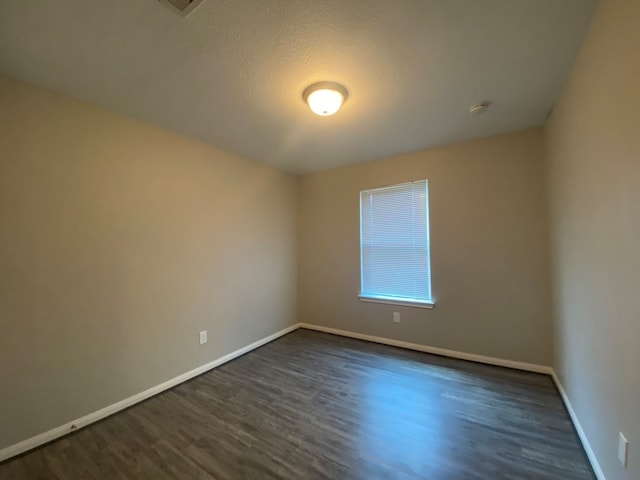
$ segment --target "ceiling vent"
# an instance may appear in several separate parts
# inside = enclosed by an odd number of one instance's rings
[[[204,0],[158,0],[162,3],[169,6],[173,9],[177,11],[184,16],[186,16],[192,12],[197,6],[201,4]]]

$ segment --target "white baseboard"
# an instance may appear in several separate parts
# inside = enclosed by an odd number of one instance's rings
[[[305,323],[298,323],[266,337],[199,367],[130,397],[85,416],[0,450],[0,462],[21,454],[105,418],[217,367],[266,344],[299,328],[307,329],[368,341],[427,353],[532,372],[551,375],[559,391],[598,480],[607,480],[601,468],[561,383],[552,367],[468,353],[396,340]]]
[[[566,393],[555,371],[551,371],[551,376],[560,394],[581,442],[587,456],[598,480],[607,480],[600,466],[596,456],[585,433]]]
[[[248,345],[192,370],[123,400],[60,426],[0,450],[0,462],[23,453],[91,424],[149,398],[232,360],[289,333],[299,328],[298,323]]]
[[[460,359],[532,372],[550,375],[558,389],[587,456],[598,480],[606,480],[606,479],[593,450],[564,389],[552,367],[509,360],[462,352],[406,342],[327,327],[312,324],[300,323],[298,327],[308,329],[368,341],[402,348]]]
[[[552,367],[541,365],[515,361],[493,357],[457,351],[401,341],[332,328],[304,323],[299,323],[300,328],[308,329],[353,338],[388,345],[433,354],[486,364],[551,375],[553,371]]]

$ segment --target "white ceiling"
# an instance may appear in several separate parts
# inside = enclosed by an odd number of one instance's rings
[[[157,0],[18,0],[0,2],[0,71],[105,107],[295,173],[311,172],[543,124],[568,74],[597,1],[593,0],[206,0],[186,19]],[[338,81],[349,89],[349,99],[334,117],[313,116],[300,97],[304,88],[315,81]],[[486,115],[471,117],[467,110],[471,104],[484,100],[493,102]]]

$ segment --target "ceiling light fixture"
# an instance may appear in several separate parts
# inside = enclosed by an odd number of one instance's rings
[[[303,92],[303,98],[313,112],[321,116],[329,116],[335,114],[341,107],[348,97],[348,93],[345,87],[339,84],[332,82],[320,82],[308,86]]]

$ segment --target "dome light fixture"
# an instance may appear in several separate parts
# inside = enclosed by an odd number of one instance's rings
[[[318,82],[307,87],[303,92],[303,99],[314,113],[321,116],[329,116],[335,114],[341,107],[348,97],[348,93],[345,87],[335,82]]]

